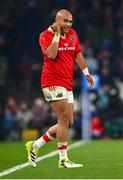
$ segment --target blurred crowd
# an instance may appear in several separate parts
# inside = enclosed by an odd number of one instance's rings
[[[36,129],[42,133],[43,133],[44,129],[44,127],[49,126],[47,125],[51,124],[55,123],[55,117],[53,114],[41,98],[36,98],[34,101],[32,106],[30,108],[26,102],[24,102],[24,101],[19,104],[17,102],[14,98],[10,97],[6,103],[4,113],[4,117],[1,117],[0,122],[0,139],[7,140],[20,140],[22,137],[22,131],[29,128],[32,129]],[[0,110],[1,112],[1,108]],[[50,121],[49,119],[50,117]]]
[[[51,110],[48,104],[46,104],[44,100],[40,97],[38,97],[35,99],[34,100],[30,106],[24,101],[20,103],[17,102],[14,98],[10,97],[9,97],[6,102],[4,110],[4,116],[2,113],[2,109],[0,109],[0,140],[21,140],[23,135],[23,132],[28,129],[33,129],[37,130],[39,135],[43,134],[50,126],[55,124],[56,123],[56,119],[55,115]],[[81,134],[80,135],[81,132],[80,127],[76,126],[77,123],[78,125],[79,120],[77,119],[80,115],[80,109],[78,109],[79,106],[77,101],[75,101],[75,118],[76,120],[73,128],[71,128],[70,133],[70,137],[77,138],[79,138]],[[76,133],[78,129],[79,131],[80,132]],[[24,140],[26,138],[25,136]]]
[[[43,60],[38,42],[39,34],[53,22],[56,13],[60,8],[65,8],[71,11],[74,18],[73,25],[79,36],[81,45],[91,74],[98,75],[100,78],[100,86],[97,90],[88,91],[91,102],[90,109],[92,116],[91,122],[92,138],[118,138],[123,137],[123,57],[123,0],[85,0],[49,0],[45,1],[37,0],[23,0],[19,1],[13,0],[1,0],[0,3],[0,139],[13,139],[16,135],[16,139],[20,139],[21,131],[27,128],[36,128],[42,133],[46,127],[56,122],[55,116],[45,102],[40,89],[40,76]],[[75,104],[75,123],[71,132],[73,137],[80,138],[81,126],[81,115],[80,100],[83,90],[81,87],[81,73],[75,64],[74,72],[75,72],[74,84]]]

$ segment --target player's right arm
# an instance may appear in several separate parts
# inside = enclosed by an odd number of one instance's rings
[[[54,59],[56,58],[58,51],[58,46],[60,38],[60,30],[59,26],[55,23],[54,22],[52,26],[51,24],[51,27],[55,34],[53,39],[51,43],[47,48],[45,51],[45,54],[47,58]]]

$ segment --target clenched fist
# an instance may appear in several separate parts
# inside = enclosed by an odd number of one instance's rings
[[[54,32],[60,34],[60,28],[57,23],[54,23],[50,26]]]
[[[91,75],[87,75],[85,76],[87,81],[88,81],[90,87],[93,87],[94,85],[94,81]]]

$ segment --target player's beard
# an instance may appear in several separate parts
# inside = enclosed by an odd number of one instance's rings
[[[61,34],[63,35],[69,33],[69,30],[72,28],[70,27],[65,26],[61,27]]]

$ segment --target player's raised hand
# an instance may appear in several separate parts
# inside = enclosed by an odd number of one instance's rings
[[[50,26],[55,33],[59,33],[60,35],[60,28],[57,23],[54,22],[51,26]]]
[[[94,81],[91,75],[86,75],[86,78],[88,82],[90,87],[93,87],[94,85]]]

